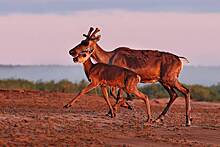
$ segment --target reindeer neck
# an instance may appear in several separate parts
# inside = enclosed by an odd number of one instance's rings
[[[113,52],[109,52],[105,51],[97,44],[95,44],[94,47],[94,51],[92,55],[91,56],[93,59],[99,63],[103,63],[108,64],[109,62],[109,61],[113,55]]]
[[[88,75],[89,76],[90,69],[91,70],[94,65],[91,60],[89,57],[83,64],[84,70],[88,79],[89,79]]]

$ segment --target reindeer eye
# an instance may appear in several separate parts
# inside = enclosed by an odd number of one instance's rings
[[[86,54],[81,55],[84,57],[86,57]]]
[[[89,41],[88,40],[85,40],[81,41],[81,44],[85,46],[88,46],[89,45]]]

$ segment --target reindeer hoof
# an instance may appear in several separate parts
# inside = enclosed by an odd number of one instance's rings
[[[147,123],[152,123],[153,121],[153,119],[152,118],[148,118],[147,121]]]
[[[186,127],[190,127],[192,125],[190,124],[186,124]]]
[[[133,107],[129,105],[128,104],[128,109],[133,110]]]
[[[163,119],[162,118],[158,118],[154,120],[153,119],[153,123],[163,123]]]
[[[191,123],[187,123],[186,126],[186,127],[190,127],[191,125]]]
[[[190,127],[191,126],[191,122],[189,121],[190,122],[186,122],[186,127]]]
[[[62,108],[68,108],[72,106],[71,104],[67,104]]]
[[[111,111],[109,109],[109,112],[105,115],[107,116],[111,116]]]
[[[164,116],[162,115],[160,116],[155,120],[152,122],[157,123],[163,123],[164,121]]]
[[[110,110],[106,115],[107,116],[112,118],[116,117],[116,114],[114,113],[112,114]]]
[[[159,121],[160,120],[157,119],[153,120],[153,123],[158,123]]]
[[[186,119],[186,127],[187,127],[191,126],[192,118],[190,117]]]
[[[129,103],[125,102],[119,106],[126,108],[130,110],[134,110],[133,109],[132,107]]]
[[[112,115],[111,113],[111,118],[117,117],[116,116],[116,114],[114,112]]]

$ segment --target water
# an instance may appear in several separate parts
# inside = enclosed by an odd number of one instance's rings
[[[70,66],[50,65],[42,65],[44,66],[38,65],[40,66],[0,66],[0,79],[24,79],[32,81],[52,81],[50,80],[59,81],[65,79],[66,79],[73,82],[78,82],[83,79],[86,79],[86,77],[83,70],[83,67],[79,66]]]
[[[54,65],[24,66],[2,66],[4,65],[0,66],[0,79],[24,79],[32,81],[51,81],[49,80],[59,81],[65,79],[66,79],[73,82],[78,82],[83,79],[87,79],[84,73],[83,68],[82,66],[68,66]],[[184,66],[184,67],[180,75],[180,81],[187,84],[198,84],[210,86],[211,85],[216,84],[220,82],[220,67],[207,67],[197,66],[199,67],[191,66]]]

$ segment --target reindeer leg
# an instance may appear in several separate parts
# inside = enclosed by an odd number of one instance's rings
[[[175,88],[181,92],[183,95],[184,93],[185,98],[186,110],[186,126],[190,126],[191,124],[192,119],[191,116],[191,110],[190,99],[190,95],[189,90],[185,87],[178,81],[176,81],[175,86]]]
[[[163,86],[168,92],[170,96],[170,99],[167,105],[159,116],[155,121],[156,122],[162,122],[164,118],[164,117],[172,104],[175,100],[177,98],[177,94],[173,88],[162,83],[161,83]]]
[[[120,99],[121,101],[120,95],[121,97],[121,89],[119,89],[117,97],[116,94],[116,87],[111,87],[111,91],[110,89],[111,92],[110,92],[112,96],[113,96],[116,101],[115,106],[114,104],[113,108],[115,111],[116,113],[118,109],[118,106],[122,105],[124,102],[119,104]],[[111,114],[111,111],[109,111],[108,114]]]
[[[125,89],[123,89],[127,92],[132,94],[132,93],[136,95],[136,96],[144,101],[147,111],[147,122],[151,122],[152,120],[151,114],[150,103],[147,95],[145,95],[137,89],[137,85],[140,81],[140,77],[138,76],[134,77],[130,77],[126,82],[125,80]]]
[[[120,106],[131,110],[133,109],[130,104],[126,101],[126,99],[122,97],[123,90],[121,89],[119,89],[118,96],[117,95],[119,101],[121,98],[121,102]],[[126,93],[128,97],[129,95],[130,97],[129,93]]]
[[[124,107],[128,108],[127,104],[126,106],[125,106],[126,102],[125,104],[125,99],[123,98],[119,98],[115,105],[114,104],[113,108],[115,111],[116,113],[121,105],[121,107]]]
[[[77,96],[73,98],[69,103],[64,106],[64,108],[68,108],[72,106],[73,102],[74,104],[76,100],[83,95],[96,87],[97,87],[97,84],[91,83],[86,87],[81,91],[81,92],[76,95]]]
[[[112,118],[116,116],[110,102],[108,98],[108,96],[107,87],[103,86],[101,86],[101,88],[104,98],[108,105],[111,113],[111,116]]]
[[[131,105],[127,102],[125,98],[122,97],[123,91],[124,90],[120,89],[119,90],[117,97],[117,101],[114,107],[117,111],[119,106],[132,110],[132,109]]]
[[[113,111],[114,109],[116,113],[117,110],[117,108],[116,110],[114,106],[117,104],[118,100],[118,97],[116,95],[116,87],[110,87],[110,96],[111,94],[116,101],[116,103],[113,107]],[[107,114],[107,115],[111,115],[111,110],[109,110]]]
[[[127,89],[128,92],[131,93],[135,94],[137,97],[143,100],[146,106],[147,112],[147,118],[148,116],[147,122],[151,122],[152,121],[151,114],[150,103],[147,95],[145,95],[137,89],[137,87],[131,89]]]
[[[117,101],[118,99],[116,93],[116,87],[110,87],[110,95],[114,97],[113,98]]]
[[[137,89],[136,87],[133,93],[139,98],[143,100],[146,106],[147,112],[147,118],[148,116],[147,122],[151,122],[152,120],[151,114],[150,103],[147,95],[145,95],[141,92],[137,90]]]
[[[134,99],[133,98],[131,94],[127,93],[126,92],[127,98],[125,99],[130,100]]]
[[[125,100],[126,99],[122,97],[123,90],[121,89],[119,89],[117,97],[115,98],[116,100],[116,102],[114,106],[113,107],[114,111],[117,112],[120,106],[121,107],[122,107],[132,110],[132,108],[130,104]],[[113,86],[111,90],[112,94],[114,92],[116,92],[115,86],[113,89]],[[112,113],[110,111],[109,110],[108,114]]]

